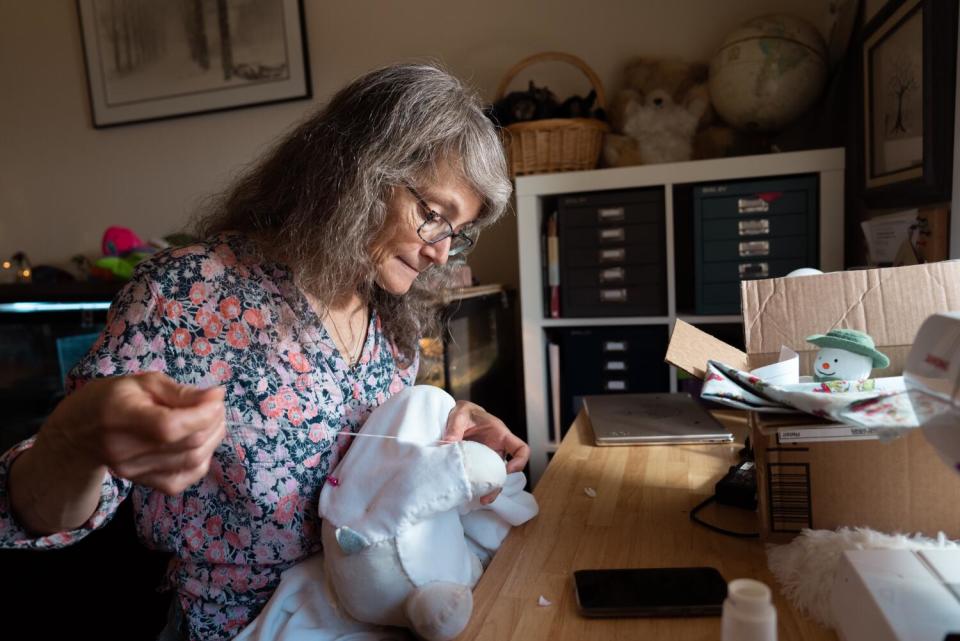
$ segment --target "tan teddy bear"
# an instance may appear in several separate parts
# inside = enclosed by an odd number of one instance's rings
[[[604,142],[603,156],[606,166],[620,166],[683,161],[698,158],[722,156],[733,143],[733,131],[726,127],[712,125],[715,118],[709,102],[708,65],[674,60],[652,60],[640,58],[629,63],[624,70],[624,86],[614,98],[609,111],[610,122],[615,133],[607,135]]]

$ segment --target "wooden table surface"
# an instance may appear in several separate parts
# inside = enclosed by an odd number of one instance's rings
[[[772,587],[778,613],[779,641],[815,640],[836,641],[835,634],[794,611],[780,595],[768,569],[763,544],[755,539],[738,539],[710,531],[688,520],[690,509],[713,492],[713,486],[735,460],[740,444],[725,445],[605,447],[593,447],[590,420],[580,413],[534,491],[541,512],[533,521],[512,530],[474,591],[474,612],[470,624],[458,640],[507,641],[566,641],[634,639],[720,640],[720,617],[673,619],[586,619],[577,613],[572,574],[577,569],[706,565],[716,567],[727,580],[743,577],[757,578]],[[703,519],[731,529],[756,527],[755,516],[741,509],[712,507],[700,513]],[[545,608],[537,604],[541,595],[553,603]],[[587,486],[597,491],[592,499],[584,491]]]

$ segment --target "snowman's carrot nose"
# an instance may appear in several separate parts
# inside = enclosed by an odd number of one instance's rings
[[[822,365],[823,369],[829,370],[830,368],[830,366],[829,362],[826,362]]]

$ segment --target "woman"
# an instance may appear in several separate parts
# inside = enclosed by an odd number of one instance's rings
[[[511,189],[499,140],[475,96],[444,71],[427,65],[400,65],[372,72],[339,91],[328,105],[283,139],[261,163],[241,178],[200,225],[205,242],[159,254],[143,264],[114,302],[105,332],[71,375],[71,387],[82,388],[49,418],[34,441],[25,442],[0,458],[0,546],[41,548],[69,544],[105,522],[128,493],[133,499],[139,535],[148,545],[173,553],[167,576],[185,623],[165,632],[203,640],[231,638],[258,613],[288,566],[320,550],[316,502],[321,486],[373,408],[416,379],[418,336],[433,329],[433,294],[443,283],[447,256],[471,249],[479,230],[503,214]],[[529,449],[499,421],[475,405],[459,402],[448,421],[447,438],[474,438],[511,457],[509,471],[524,467]],[[154,372],[100,383],[95,378]]]

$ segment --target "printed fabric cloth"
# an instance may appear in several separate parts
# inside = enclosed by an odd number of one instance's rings
[[[215,641],[232,638],[255,618],[279,584],[283,572],[321,549],[317,501],[326,476],[333,469],[372,410],[414,382],[418,361],[402,366],[394,346],[386,339],[379,318],[372,313],[359,363],[350,367],[284,266],[263,261],[250,240],[239,234],[225,234],[188,247],[163,251],[141,264],[112,304],[105,330],[69,377],[68,386],[73,391],[92,378],[161,370],[181,383],[225,386],[229,435],[216,451],[207,477],[173,498],[113,476],[105,478],[97,511],[82,528],[39,538],[24,530],[11,514],[6,482],[11,461],[33,443],[27,440],[0,456],[0,547],[41,549],[67,546],[105,524],[125,497],[133,501],[138,535],[147,546],[172,553],[166,586],[175,589],[187,621],[189,639]]]
[[[771,384],[753,373],[742,371],[719,362],[709,360],[701,393],[702,398],[739,409],[776,413],[795,413],[799,411],[818,417],[870,429],[883,438],[898,436],[903,430],[918,427],[918,421],[901,376],[854,381],[802,382],[786,384]]]

